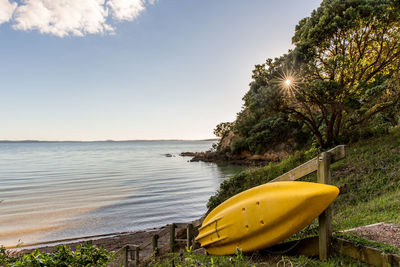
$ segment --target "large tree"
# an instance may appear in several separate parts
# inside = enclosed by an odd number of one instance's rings
[[[345,131],[349,131],[369,121],[375,114],[396,104],[399,100],[400,38],[400,12],[398,1],[384,0],[325,0],[317,10],[308,17],[300,21],[296,28],[293,40],[295,49],[286,56],[284,61],[280,60],[281,74],[285,78],[294,80],[285,85],[279,85],[283,104],[279,108],[307,125],[322,147],[330,146],[339,141]]]
[[[267,60],[265,64],[255,65],[249,90],[243,98],[244,104],[234,123],[229,125],[241,139],[236,140],[244,142],[241,146],[253,152],[263,152],[272,145],[293,140],[304,143],[306,140],[304,126],[309,129],[321,147],[328,147],[343,141],[361,129],[365,129],[384,112],[391,116],[399,110],[400,88],[400,1],[388,0],[324,0],[319,8],[312,12],[311,16],[301,20],[297,26],[293,39],[294,49],[281,57]]]

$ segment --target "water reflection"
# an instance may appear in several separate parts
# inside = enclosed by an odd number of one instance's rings
[[[220,182],[243,168],[235,166],[218,166],[214,164],[198,162],[194,163],[187,162],[188,158],[177,156],[181,151],[203,151],[211,147],[211,142],[175,142],[73,143],[38,143],[0,144],[0,197],[3,201],[0,205],[0,245],[15,245],[19,239],[27,243],[141,229],[159,226],[175,221],[186,221],[198,218],[206,211],[206,201],[218,189]],[[176,157],[165,157],[166,152]]]

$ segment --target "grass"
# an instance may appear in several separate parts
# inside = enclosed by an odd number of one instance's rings
[[[312,259],[304,256],[294,257],[288,257],[288,259],[293,265],[294,266],[305,267],[303,266],[312,267],[335,267],[339,266],[358,267],[366,267],[365,263],[362,263],[358,262],[351,258],[344,255],[334,254],[332,254],[330,258],[325,262],[322,262],[316,259]],[[292,266],[287,264],[286,264],[285,266]]]
[[[156,267],[173,266],[180,267],[203,266],[208,266],[212,267],[217,266],[247,267],[260,266],[253,262],[251,258],[242,255],[228,256],[212,256],[195,254],[190,252],[187,252],[179,254],[175,253],[173,254],[169,254],[163,257],[158,259],[154,259],[148,266]]]
[[[242,256],[238,257],[238,255],[228,256],[217,256],[201,255],[185,252],[187,253],[176,254],[169,254],[163,257],[154,259],[146,266],[157,267],[195,267],[193,266],[201,267],[223,267],[227,266],[236,267],[274,267],[315,266],[328,267],[343,266],[358,267],[365,266],[365,264],[357,262],[351,258],[343,255],[334,254],[325,262],[303,256],[297,257],[293,257],[277,255],[259,255],[255,253],[251,255]]]
[[[334,225],[336,229],[340,230],[383,221],[388,222],[400,223],[399,209],[400,203],[400,129],[394,129],[389,134],[352,144],[348,148],[348,157],[344,160],[334,165],[332,171],[332,180],[335,185],[347,184],[350,192],[340,196],[334,204]]]
[[[335,213],[333,223],[336,230],[342,230],[360,226],[365,225],[381,222],[391,222],[395,223],[400,224],[400,191],[395,191],[389,192],[386,195],[378,196],[365,203],[357,203],[349,207],[344,207],[342,210],[338,204],[335,209]],[[342,207],[345,205],[341,205]]]
[[[179,254],[175,253],[166,255],[158,258],[154,258],[147,266],[152,267],[201,267],[223,267],[227,266],[236,267],[265,267],[272,266],[276,267],[313,266],[331,267],[338,266],[345,266],[358,267],[365,266],[365,264],[358,263],[351,258],[343,255],[334,254],[325,262],[321,262],[318,260],[302,256],[298,257],[293,257],[277,255],[259,255],[257,252],[250,255],[243,255],[239,250],[236,255],[228,256],[218,256],[202,255],[196,254],[189,250],[184,253]]]

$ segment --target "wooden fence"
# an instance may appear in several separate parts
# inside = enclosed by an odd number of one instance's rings
[[[175,252],[175,247],[177,243],[185,243],[187,248],[193,247],[194,245],[194,227],[192,223],[174,223],[170,225],[170,252]],[[186,239],[177,239],[176,237],[175,230],[180,228],[186,228]]]
[[[169,235],[169,244],[170,252],[175,252],[177,245],[182,243],[188,248],[195,247],[194,234],[194,228],[201,226],[201,220],[197,220],[192,223],[172,223],[168,227],[157,233],[153,235],[151,240],[139,246],[135,245],[126,245],[116,252],[117,260],[112,266],[122,266],[126,267],[133,266],[139,266],[140,262],[140,251],[142,251],[148,246],[152,245],[152,252],[155,257],[159,252],[159,247],[158,240],[163,236]],[[176,234],[178,229],[186,229],[186,238],[177,238]]]

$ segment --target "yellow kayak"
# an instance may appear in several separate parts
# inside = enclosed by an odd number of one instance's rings
[[[332,203],[339,193],[339,189],[334,186],[316,183],[306,182],[287,181],[279,182],[269,183],[249,189],[234,196],[224,202],[214,209],[205,219],[199,231],[199,234],[196,239],[208,253],[215,255],[225,255],[234,254],[238,247],[244,252],[250,252],[266,248],[281,242],[296,233],[309,224],[317,217]]]

